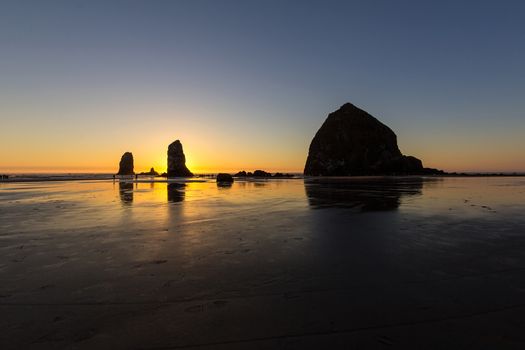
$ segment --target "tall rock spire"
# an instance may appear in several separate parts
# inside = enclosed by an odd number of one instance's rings
[[[134,173],[134,163],[133,154],[130,152],[125,152],[122,156],[119,165],[119,170],[117,174],[118,175],[133,175]]]
[[[167,155],[167,163],[168,161],[167,170],[167,177],[192,177],[193,173],[186,167],[186,161],[181,142],[178,139],[169,145]]]

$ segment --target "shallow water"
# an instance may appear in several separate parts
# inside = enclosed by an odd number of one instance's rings
[[[522,332],[525,322],[525,177],[447,178],[406,178],[393,178],[241,180],[226,188],[211,181],[183,183],[125,183],[102,181],[0,183],[0,336],[0,348],[173,348],[193,346],[216,348],[308,348],[357,346],[367,348],[399,347],[500,346],[522,348],[525,342]]]

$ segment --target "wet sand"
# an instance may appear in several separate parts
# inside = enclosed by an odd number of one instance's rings
[[[168,349],[191,348],[214,349],[298,349],[341,348],[376,349],[525,348],[525,178],[411,178],[381,179],[310,179],[237,181],[230,187],[219,187],[212,181],[188,183],[123,183],[107,181],[0,183],[0,349]]]

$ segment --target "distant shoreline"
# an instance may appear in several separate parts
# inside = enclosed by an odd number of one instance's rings
[[[7,179],[0,180],[0,183],[45,182],[74,181],[104,181],[111,180],[142,183],[157,182],[161,183],[180,182],[201,182],[207,179],[214,179],[217,173],[199,174],[191,178],[169,178],[157,176],[139,175],[137,179],[133,176],[123,177],[118,176],[114,179],[112,174],[94,174],[83,174],[79,175],[71,174],[7,174],[11,177]],[[299,173],[292,173],[293,177],[280,178],[272,177],[236,177],[236,179],[247,180],[272,180],[295,179],[344,178],[388,178],[419,177],[434,178],[467,177],[471,178],[478,177],[525,177],[525,173],[452,173],[436,175],[385,175],[351,176],[305,176]]]

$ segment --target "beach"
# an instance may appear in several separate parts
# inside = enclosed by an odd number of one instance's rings
[[[238,179],[230,186],[218,186],[212,178],[193,182],[114,181],[108,180],[0,183],[0,349],[167,349],[190,348],[214,349],[425,348],[523,348],[525,320],[525,177],[365,177],[361,178]]]

